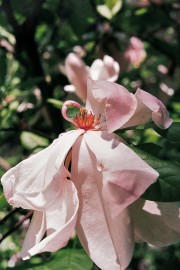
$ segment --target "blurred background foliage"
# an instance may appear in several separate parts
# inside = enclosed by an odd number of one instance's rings
[[[0,176],[11,167],[23,159],[49,145],[60,133],[70,128],[69,124],[64,122],[59,111],[63,101],[69,99],[79,100],[73,94],[64,91],[64,86],[68,84],[67,77],[60,71],[68,53],[73,52],[81,54],[85,63],[90,66],[95,59],[100,58],[107,54],[113,57],[120,65],[121,70],[118,82],[134,93],[139,86],[161,99],[167,106],[171,116],[176,123],[173,133],[169,135],[150,128],[145,129],[130,130],[123,133],[130,144],[136,145],[159,158],[176,163],[180,161],[178,133],[180,118],[180,1],[166,0],[83,0],[26,0],[22,1],[14,0],[0,0]],[[12,209],[6,202],[2,195],[2,187],[0,187],[0,243],[0,269],[42,269],[83,270],[98,269],[90,260],[83,250],[76,236],[72,237],[67,247],[60,251],[53,254],[48,253],[39,255],[26,262],[20,260],[19,251],[32,214],[22,209]],[[167,248],[157,249],[143,244],[137,245],[129,270],[159,270],[180,269],[180,245],[174,245]],[[142,41],[146,54],[139,63],[129,62],[122,57],[125,52],[132,37],[137,37]]]

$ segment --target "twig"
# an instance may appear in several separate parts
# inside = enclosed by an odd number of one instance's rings
[[[24,222],[24,221],[28,219],[32,216],[33,212],[32,210],[30,211],[21,219],[19,219],[21,220],[17,222],[14,227],[11,228],[6,234],[2,235],[2,237],[0,239],[0,243],[12,233],[18,229]]]
[[[0,225],[3,225],[13,214],[14,216],[14,213],[18,212],[18,210],[20,209],[16,208],[14,209],[8,213],[5,217],[0,220]]]

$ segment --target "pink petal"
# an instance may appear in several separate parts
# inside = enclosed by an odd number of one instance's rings
[[[62,115],[64,118],[65,119],[70,122],[76,126],[76,124],[74,120],[74,118],[70,118],[68,115],[67,111],[68,111],[69,106],[73,106],[80,109],[82,106],[78,103],[72,100],[68,100],[64,102],[61,110],[62,114]]]
[[[130,204],[139,198],[144,192],[158,177],[158,173],[148,165],[137,155],[129,148],[125,145],[122,139],[113,134],[108,134],[105,130],[104,132],[96,131],[98,132],[88,131],[84,136],[87,144],[90,149],[94,154],[96,158],[96,166],[102,174],[103,180],[103,194],[105,201],[109,204],[112,215],[113,218],[117,215]]]
[[[48,148],[23,161],[15,167],[11,169],[3,176],[2,181],[6,198],[14,207],[20,207],[28,209],[36,210],[23,245],[22,252],[23,259],[26,259],[35,254],[45,251],[54,251],[66,245],[75,227],[78,207],[78,197],[73,183],[68,179],[71,175],[65,167],[64,165],[64,161],[71,147],[76,140],[84,131],[82,130],[77,130],[75,131],[71,131],[64,134],[60,134],[59,138],[54,141]],[[42,240],[45,232],[47,233],[47,237]]]
[[[94,80],[98,80],[100,76],[101,72],[103,68],[103,61],[100,59],[96,59],[92,64],[90,68],[90,77]]]
[[[104,65],[104,73],[107,74],[105,78],[104,79],[104,80],[107,80],[111,82],[113,82],[117,80],[119,75],[120,68],[118,63],[111,57],[107,55],[105,55],[103,59]],[[98,78],[101,80],[103,80],[103,79],[104,78]]]
[[[170,118],[167,110],[163,103],[158,99],[150,94],[140,89],[138,89],[135,94],[138,99],[147,107],[152,111],[152,119],[158,127],[165,129],[169,127],[172,123],[172,119]]]
[[[123,127],[124,128],[137,125],[144,124],[148,122],[152,119],[158,127],[163,128],[163,129],[167,128],[172,124],[172,120],[169,116],[168,112],[164,104],[158,99],[152,95],[140,89],[138,89],[135,94],[135,96],[137,100],[137,108],[134,114],[129,120]]]
[[[58,195],[56,189],[56,182],[53,177],[58,171],[62,166],[69,150],[79,135],[83,134],[83,130],[78,130],[74,131],[70,131],[69,133],[61,134],[50,146],[36,154],[23,161],[7,172],[3,176],[1,180],[4,190],[4,194],[8,202],[15,207],[21,207],[27,209],[38,210],[40,211],[49,207],[52,197]]]
[[[147,201],[140,199],[133,204],[129,207],[134,227],[135,235],[137,241],[141,241],[146,242],[152,245],[159,247],[167,246],[180,241],[180,202],[170,203],[164,203],[149,201]]]
[[[124,57],[130,62],[130,64],[137,66],[137,67],[142,63],[146,56],[146,50],[145,52],[144,47],[142,41],[138,38],[136,37],[132,37],[130,40],[130,41],[129,45],[127,49],[124,53]]]
[[[40,242],[44,235],[46,230],[45,215],[43,212],[38,211],[34,211],[34,213],[25,238],[21,251],[21,257],[24,259],[28,259],[30,256],[30,254],[28,254],[28,250],[33,246]]]
[[[79,56],[78,56],[74,53],[70,53],[66,58],[65,62],[65,66],[66,74],[70,82],[74,85],[76,89],[76,93],[78,96],[82,101],[85,101],[87,93],[87,82],[88,72],[86,67],[84,63]]]
[[[145,105],[141,100],[137,98],[137,107],[134,114],[132,116],[122,127],[123,128],[125,128],[139,125],[147,123],[152,119],[152,112],[149,107],[145,106]]]
[[[97,114],[98,107],[97,104],[98,103],[102,104],[98,114],[103,114],[103,109],[105,109],[105,115],[107,123],[107,128],[108,132],[112,132],[118,129],[124,125],[133,115],[136,109],[137,104],[136,99],[133,95],[126,90],[123,86],[111,82],[103,81],[88,81],[88,90],[87,107],[93,109],[91,110]],[[96,102],[93,102],[95,98]]]
[[[103,59],[104,60],[98,59],[96,59],[91,66],[90,71],[90,75],[93,80],[105,80],[113,82],[117,80],[119,75],[119,69],[120,71],[119,64],[116,62],[115,62],[113,58],[107,55],[105,55]]]
[[[21,255],[23,259],[27,259],[35,254],[47,251],[53,252],[65,246],[69,240],[72,234],[76,224],[77,214],[79,203],[76,190],[72,182],[68,180],[61,178],[62,183],[59,184],[61,191],[56,199],[52,197],[53,205],[49,208],[45,209],[44,212],[37,212],[36,210],[34,216],[29,228],[22,248]],[[45,231],[47,233],[47,237],[43,238]],[[60,178],[58,174],[54,177]]]
[[[142,41],[138,38],[134,36],[130,38],[130,45],[129,45],[131,49],[137,50],[138,51],[142,50],[144,46],[143,45]]]
[[[105,114],[105,110],[104,112],[105,107],[105,103],[104,102],[100,102],[96,100],[92,92],[93,84],[94,81],[89,78],[88,77],[87,86],[87,90],[88,88],[87,96],[88,94],[86,101],[86,108],[90,113],[90,110],[94,114],[96,119],[100,117],[100,121],[101,123],[106,121]]]
[[[120,215],[118,215],[114,218],[111,217],[110,211],[107,203],[104,199],[102,194],[103,174],[97,170],[97,162],[95,157],[87,145],[84,136],[80,136],[72,148],[72,178],[78,191],[78,195],[80,202],[80,207],[78,213],[78,218],[76,227],[79,239],[87,252],[92,259],[101,269],[106,270],[112,269],[114,270],[125,269],[129,263],[131,259],[133,251],[133,244],[132,229],[128,211],[127,209],[123,210]]]

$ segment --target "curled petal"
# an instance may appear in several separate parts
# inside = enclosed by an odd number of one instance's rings
[[[96,59],[93,63],[90,68],[90,75],[93,80],[105,80],[113,82],[117,80],[119,75],[120,67],[119,69],[119,64],[111,57],[107,55],[105,55],[103,59],[104,60],[98,59]]]
[[[132,227],[129,216],[128,209],[124,209],[120,214],[113,218],[112,218],[110,210],[107,203],[104,199],[102,194],[103,176],[101,172],[97,168],[97,161],[95,155],[89,148],[86,141],[85,136],[80,136],[72,148],[72,178],[78,192],[79,202],[79,208],[76,228],[80,241],[87,252],[92,259],[101,269],[106,270],[112,269],[114,270],[125,269],[131,260],[134,242],[132,232]],[[89,133],[88,131],[85,135]]]
[[[76,125],[74,120],[73,119],[73,118],[68,117],[67,112],[69,106],[73,106],[79,108],[83,107],[78,103],[74,101],[70,100],[69,100],[65,102],[64,101],[62,108],[61,113],[62,111],[62,116],[68,121],[75,125]]]
[[[44,235],[46,231],[45,215],[43,212],[39,211],[34,211],[32,219],[25,237],[21,251],[21,256],[24,260],[29,258],[30,256],[30,254],[28,254],[28,250],[40,242]]]
[[[85,101],[87,92],[87,82],[88,72],[86,66],[79,56],[74,53],[70,53],[66,58],[65,63],[65,68],[66,74],[70,82],[74,85],[76,89],[76,93],[81,100],[84,101]]]
[[[129,91],[122,86],[111,82],[103,81],[92,81],[91,82],[89,78],[88,87],[88,92],[87,107],[92,109],[92,111],[97,113],[97,108],[101,106],[99,113],[102,114],[105,109],[105,115],[107,127],[108,132],[112,132],[118,129],[124,125],[133,115],[136,109],[137,103],[136,99],[133,94],[129,93]],[[99,105],[96,103],[100,103]]]
[[[136,93],[136,97],[142,101],[144,105],[148,107],[152,112],[152,118],[156,125],[164,129],[168,128],[172,123],[172,119],[170,118],[166,108],[162,102],[158,99],[150,94],[140,89],[138,89]]]
[[[163,129],[167,128],[172,124],[172,120],[169,116],[168,112],[164,104],[158,99],[152,95],[140,89],[138,89],[135,94],[135,96],[137,100],[137,108],[134,114],[130,119],[123,127],[124,128],[141,124],[144,124],[148,122],[152,119],[158,127],[162,128]]]
[[[68,180],[71,176],[69,172],[64,166],[65,160],[70,149],[76,140],[83,132],[82,130],[78,130],[74,131],[71,131],[64,134],[60,134],[59,138],[54,141],[49,147],[25,160],[7,172],[2,178],[2,182],[5,196],[9,203],[16,207],[35,210],[33,219],[27,234],[22,250],[22,255],[24,259],[28,258],[33,255],[45,251],[54,251],[64,246],[69,239],[75,226],[78,207],[78,200],[75,187],[72,182]],[[46,237],[42,239],[45,233],[46,233]]]
[[[59,185],[61,190],[55,200],[52,196],[53,202],[52,207],[46,209],[42,212],[35,211],[34,215],[24,241],[21,252],[22,259],[27,259],[35,254],[47,251],[53,252],[65,246],[69,240],[72,234],[76,224],[77,214],[79,203],[76,190],[72,182],[68,180],[62,179],[57,173],[56,176],[61,182]],[[44,239],[43,237],[46,232],[46,236]]]
[[[147,201],[139,199],[129,207],[134,228],[134,232],[136,241],[141,241],[146,242],[152,245],[159,247],[167,246],[180,241],[180,202],[170,203]]]
[[[7,172],[3,176],[1,180],[3,186],[4,194],[8,202],[15,207],[21,207],[27,209],[42,211],[48,208],[52,205],[52,198],[55,199],[60,191],[60,186],[57,190],[58,182],[58,178],[54,178],[57,172],[64,178],[69,177],[68,171],[61,171],[61,168],[63,168],[65,159],[69,150],[79,135],[84,132],[81,130],[76,130],[68,133],[62,134],[51,145],[45,149],[23,161]]]
[[[94,154],[96,158],[96,165],[102,175],[103,179],[103,185],[102,190],[104,199],[108,204],[111,211],[112,217],[114,217],[119,214],[124,209],[129,205],[140,197],[144,192],[158,177],[158,173],[148,165],[137,155],[129,148],[125,145],[121,138],[117,137],[113,134],[108,134],[106,131],[93,133],[91,130],[84,135],[87,144],[90,149]]]

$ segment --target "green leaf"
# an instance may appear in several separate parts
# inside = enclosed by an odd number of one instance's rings
[[[178,54],[179,56],[178,51],[178,44],[174,42],[172,43],[167,42],[163,39],[157,38],[151,36],[149,37],[148,38],[151,44],[152,45],[158,50],[162,52],[160,53],[163,53],[171,59],[177,60]]]
[[[58,109],[62,108],[62,106],[64,102],[54,99],[50,98],[46,100],[48,101],[47,102],[51,104],[56,108]]]
[[[122,6],[122,0],[105,0],[105,3],[101,5],[97,5],[97,11],[104,17],[110,20],[115,15],[116,15],[121,8]]]
[[[132,150],[138,154],[142,159],[159,173],[159,177],[156,182],[149,187],[142,196],[143,199],[162,202],[169,202],[180,201],[180,167],[178,163],[167,161],[161,160],[146,152],[141,150],[136,147],[132,147]]]
[[[121,8],[122,4],[122,0],[105,0],[105,5],[111,10],[112,10],[116,7],[114,6],[119,6],[119,10]]]
[[[153,143],[143,143],[145,144],[140,144],[138,145],[138,149],[142,150],[156,156],[157,155],[159,154],[162,149],[163,148],[158,145]]]
[[[88,257],[83,249],[63,249],[53,254],[53,256],[50,260],[43,263],[44,264],[38,263],[35,260],[33,264],[33,258],[30,260],[25,262],[18,266],[13,269],[15,270],[25,270],[23,269],[30,270],[58,270],[56,269],[63,270],[91,270],[93,264],[89,257]]]
[[[170,127],[167,132],[167,139],[172,142],[175,143],[180,143],[180,122],[174,122]]]
[[[24,148],[31,151],[38,147],[43,147],[43,148],[48,146],[49,145],[49,141],[48,139],[41,136],[33,133],[31,132],[23,131],[25,132],[22,132],[20,137],[22,145],[24,146]]]
[[[138,9],[135,11],[135,15],[138,16],[142,15],[147,13],[148,9],[146,8],[139,8],[141,9]]]
[[[119,11],[122,7],[122,0],[118,0],[114,1],[116,2],[112,8],[112,15],[115,16]],[[112,0],[108,1],[110,2]]]
[[[112,14],[110,9],[105,5],[98,5],[97,8],[97,12],[98,10],[99,14],[108,19],[111,19],[112,18]]]
[[[0,194],[0,210],[1,210],[7,207],[8,204],[6,200],[4,195],[2,194]]]
[[[76,1],[72,0],[69,0],[68,3],[70,8],[69,9],[68,19],[70,23],[70,25],[76,34],[77,35],[81,37],[87,30],[89,26],[89,20],[94,17],[94,13],[90,2],[89,0],[80,0]],[[66,38],[67,40],[67,37]]]
[[[154,127],[155,131],[162,136],[168,139],[170,142],[175,143],[180,143],[180,122],[173,122],[169,128],[165,130],[163,130],[157,127]]]

